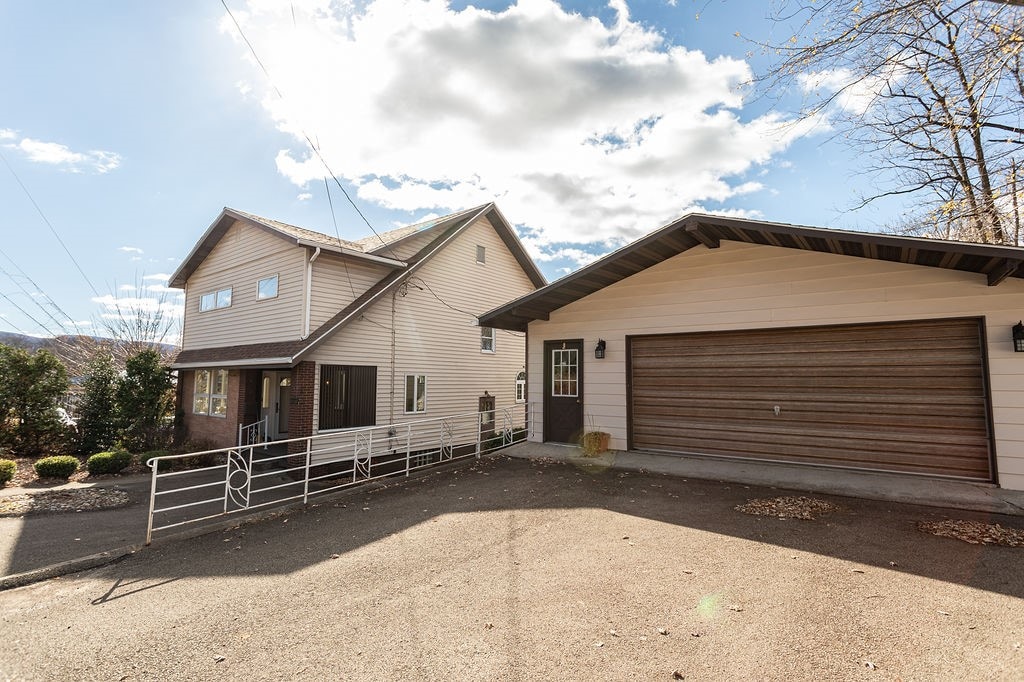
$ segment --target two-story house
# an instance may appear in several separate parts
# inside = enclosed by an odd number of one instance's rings
[[[355,427],[381,425],[476,411],[481,396],[494,396],[499,406],[525,400],[525,339],[521,333],[478,327],[475,316],[544,285],[545,280],[494,203],[352,242],[228,208],[223,210],[170,279],[170,286],[186,290],[182,349],[172,366],[179,372],[179,414],[188,436],[226,447],[237,443],[240,427],[264,421],[269,439],[297,438]]]

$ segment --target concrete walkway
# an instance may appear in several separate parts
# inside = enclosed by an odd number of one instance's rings
[[[528,443],[520,443],[502,451],[510,456],[524,458],[545,458],[569,462],[586,467],[611,467],[628,470],[641,470],[688,478],[736,483],[937,507],[1024,516],[1024,492],[1007,490],[991,485],[920,476],[859,471],[835,468],[760,462],[715,457],[610,451],[596,458],[582,457],[579,448],[567,445]]]

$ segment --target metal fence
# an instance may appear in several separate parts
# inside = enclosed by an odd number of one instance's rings
[[[155,532],[301,499],[305,504],[311,497],[377,479],[403,475],[442,463],[493,452],[528,437],[532,422],[528,403],[486,412],[475,412],[390,425],[350,429],[269,443],[253,442],[230,448],[150,458],[147,463],[151,470],[151,492],[146,544],[150,543]]]

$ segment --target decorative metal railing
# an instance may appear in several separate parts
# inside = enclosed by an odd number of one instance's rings
[[[523,403],[497,410],[502,430],[483,431],[483,413],[475,412],[390,425],[341,430],[308,437],[265,443],[261,437],[250,441],[249,434],[259,431],[240,431],[240,443],[238,447],[151,458],[147,463],[151,470],[151,489],[146,544],[152,542],[153,533],[224,516],[299,500],[306,504],[310,497],[373,480],[402,475],[450,461],[487,454],[529,437],[532,421],[529,404]]]
[[[257,445],[265,443],[268,439],[267,425],[268,426],[267,416],[262,419],[249,425],[239,425],[238,447]]]

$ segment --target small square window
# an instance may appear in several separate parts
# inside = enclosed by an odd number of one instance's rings
[[[482,352],[486,352],[491,353],[495,352],[495,337],[494,328],[488,327],[481,327],[480,347]]]
[[[257,286],[257,296],[258,300],[276,298],[278,294],[278,275],[277,275],[259,280]]]
[[[486,250],[485,246],[477,245],[476,248],[476,261],[479,263],[485,263],[486,254]]]
[[[211,310],[215,308],[216,300],[216,293],[209,293],[201,296],[200,301],[200,311],[206,311]]]
[[[231,287],[227,289],[219,290],[216,295],[216,307],[219,308],[229,307],[231,304],[232,292]]]

